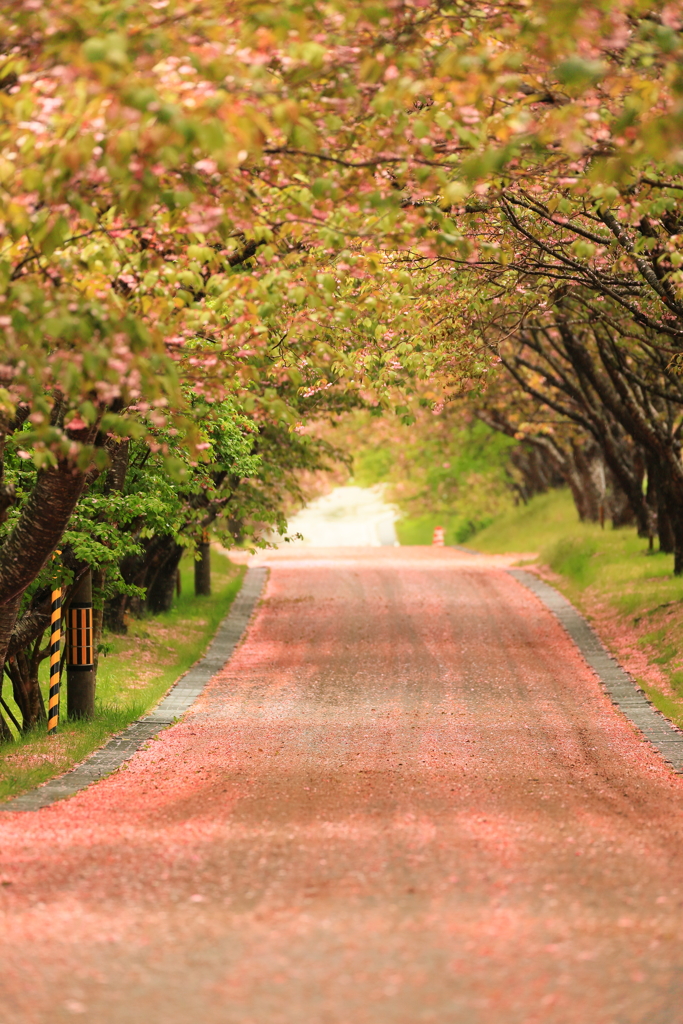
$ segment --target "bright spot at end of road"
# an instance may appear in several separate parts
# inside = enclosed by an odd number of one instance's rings
[[[294,543],[320,547],[359,547],[398,546],[398,541],[394,525],[398,515],[397,509],[384,500],[383,489],[381,485],[371,488],[352,486],[339,487],[328,494],[315,500],[293,517],[288,524],[288,534],[300,533],[304,538]]]

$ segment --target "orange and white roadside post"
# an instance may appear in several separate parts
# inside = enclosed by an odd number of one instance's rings
[[[434,528],[433,534],[432,545],[442,547],[445,545],[445,527],[438,526]]]
[[[48,714],[48,725],[47,729],[48,735],[56,735],[59,719],[60,687],[60,663],[61,629],[62,587],[54,585],[51,595],[50,653],[50,676]]]

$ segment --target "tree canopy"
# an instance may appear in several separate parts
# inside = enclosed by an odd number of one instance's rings
[[[64,427],[74,433],[104,416],[103,430],[123,431],[142,413],[159,423],[187,413],[187,388],[211,398],[236,388],[251,391],[254,402],[283,414],[270,389],[250,388],[275,344],[288,355],[281,368],[298,384],[316,385],[340,374],[391,382],[426,328],[433,349],[440,334],[452,354],[454,325],[442,323],[453,277],[433,274],[428,287],[409,287],[401,273],[400,255],[520,268],[528,278],[550,276],[553,259],[590,286],[611,277],[613,262],[626,257],[655,293],[643,322],[671,332],[678,258],[675,241],[659,247],[627,228],[675,206],[683,127],[679,20],[675,5],[539,3],[223,3],[91,4],[75,0],[57,5],[18,4],[3,16],[2,97],[3,158],[0,167],[2,325],[6,332],[6,403],[29,399],[38,460],[73,442],[50,425],[51,391],[57,385],[66,405]],[[668,285],[656,286],[647,261],[668,265]],[[458,352],[450,374],[471,370],[469,352]]]

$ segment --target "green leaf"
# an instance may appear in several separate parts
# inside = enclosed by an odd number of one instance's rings
[[[91,62],[105,62],[115,66],[124,66],[128,61],[126,50],[126,38],[118,33],[113,33],[103,37],[94,37],[86,41],[82,48],[85,58]]]
[[[556,69],[556,78],[561,84],[571,86],[583,86],[598,80],[605,74],[606,66],[603,62],[594,60],[586,60],[577,56],[561,63]]]

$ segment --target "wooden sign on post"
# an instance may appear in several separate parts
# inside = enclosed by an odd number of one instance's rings
[[[89,568],[74,590],[68,611],[67,674],[67,711],[70,719],[93,718],[95,709],[95,675],[93,649],[92,575]]]
[[[71,668],[93,668],[92,626],[93,609],[91,604],[80,603],[76,604],[72,602],[69,607],[68,614],[68,630],[67,663]]]

